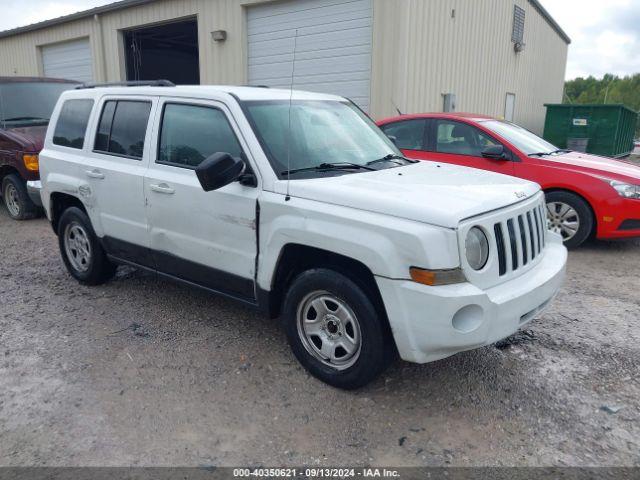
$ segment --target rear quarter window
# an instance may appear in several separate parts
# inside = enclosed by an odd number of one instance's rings
[[[65,101],[63,105],[55,127],[53,138],[53,144],[76,149],[83,149],[85,138],[88,123],[94,103],[92,99],[75,99]]]

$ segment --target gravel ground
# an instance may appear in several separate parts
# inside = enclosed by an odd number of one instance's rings
[[[98,288],[81,287],[65,272],[53,233],[45,219],[16,223],[0,210],[0,466],[57,466],[348,465],[424,466],[538,465],[640,465],[640,308],[639,293],[640,241],[593,243],[570,254],[568,279],[555,304],[522,332],[499,344],[419,367],[398,361],[382,378],[360,392],[337,391],[308,376],[292,357],[279,324],[232,302],[124,268],[113,282]]]

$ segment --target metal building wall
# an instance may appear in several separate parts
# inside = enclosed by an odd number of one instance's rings
[[[516,94],[516,101],[514,121],[538,133],[542,133],[545,114],[544,103],[562,101],[568,46],[565,42],[527,0],[385,0],[374,3],[374,50],[372,83],[372,110],[378,115],[395,115],[395,105],[404,113],[443,111],[443,93],[455,93],[457,100],[457,111],[482,113],[500,117],[504,116],[507,92]],[[523,52],[516,54],[511,41],[514,3],[526,10],[524,41],[527,46]]]
[[[527,0],[374,0],[374,14],[371,101],[371,113],[376,119],[395,114],[395,105],[405,113],[442,110],[442,93],[456,93],[458,111],[470,111],[498,116],[504,115],[506,92],[516,93],[515,121],[537,132],[542,132],[545,112],[543,103],[561,102],[568,46]],[[268,0],[159,0],[147,4],[105,13],[99,16],[74,21],[0,39],[0,75],[42,75],[41,45],[89,36],[92,45],[94,78],[98,81],[123,80],[125,75],[121,30],[188,17],[198,17],[201,82],[213,84],[243,84],[247,82],[246,51],[246,18],[245,7]],[[514,54],[511,34],[514,2],[526,10],[525,52]],[[225,29],[229,36],[224,43],[212,42],[211,31]]]

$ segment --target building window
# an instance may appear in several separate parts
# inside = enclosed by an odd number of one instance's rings
[[[520,7],[516,5],[514,8],[514,15],[512,37],[512,42],[522,44],[524,39],[525,17],[525,10]]]

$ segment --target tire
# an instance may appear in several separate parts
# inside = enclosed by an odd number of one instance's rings
[[[592,211],[588,203],[577,195],[570,192],[562,191],[554,191],[546,194],[547,214],[550,229],[562,235],[564,241],[564,245],[568,248],[575,248],[581,245],[590,237],[594,230],[594,219]],[[578,228],[569,228],[570,225],[574,227]]]
[[[15,174],[11,174],[4,177],[2,184],[2,198],[6,208],[11,218],[20,221],[34,218],[39,215],[39,208],[33,203],[28,194],[25,183],[19,175]]]
[[[313,269],[304,272],[294,279],[289,288],[284,302],[283,317],[286,332],[291,349],[298,360],[313,376],[334,387],[349,390],[363,387],[382,373],[394,357],[395,349],[383,316],[363,289],[347,277],[335,271],[324,269]],[[335,357],[329,360],[331,354]]]
[[[60,251],[67,270],[80,284],[93,286],[103,284],[115,276],[117,266],[109,261],[92,227],[90,220],[84,211],[76,207],[71,207],[64,211],[60,219],[58,229],[58,235]]]

